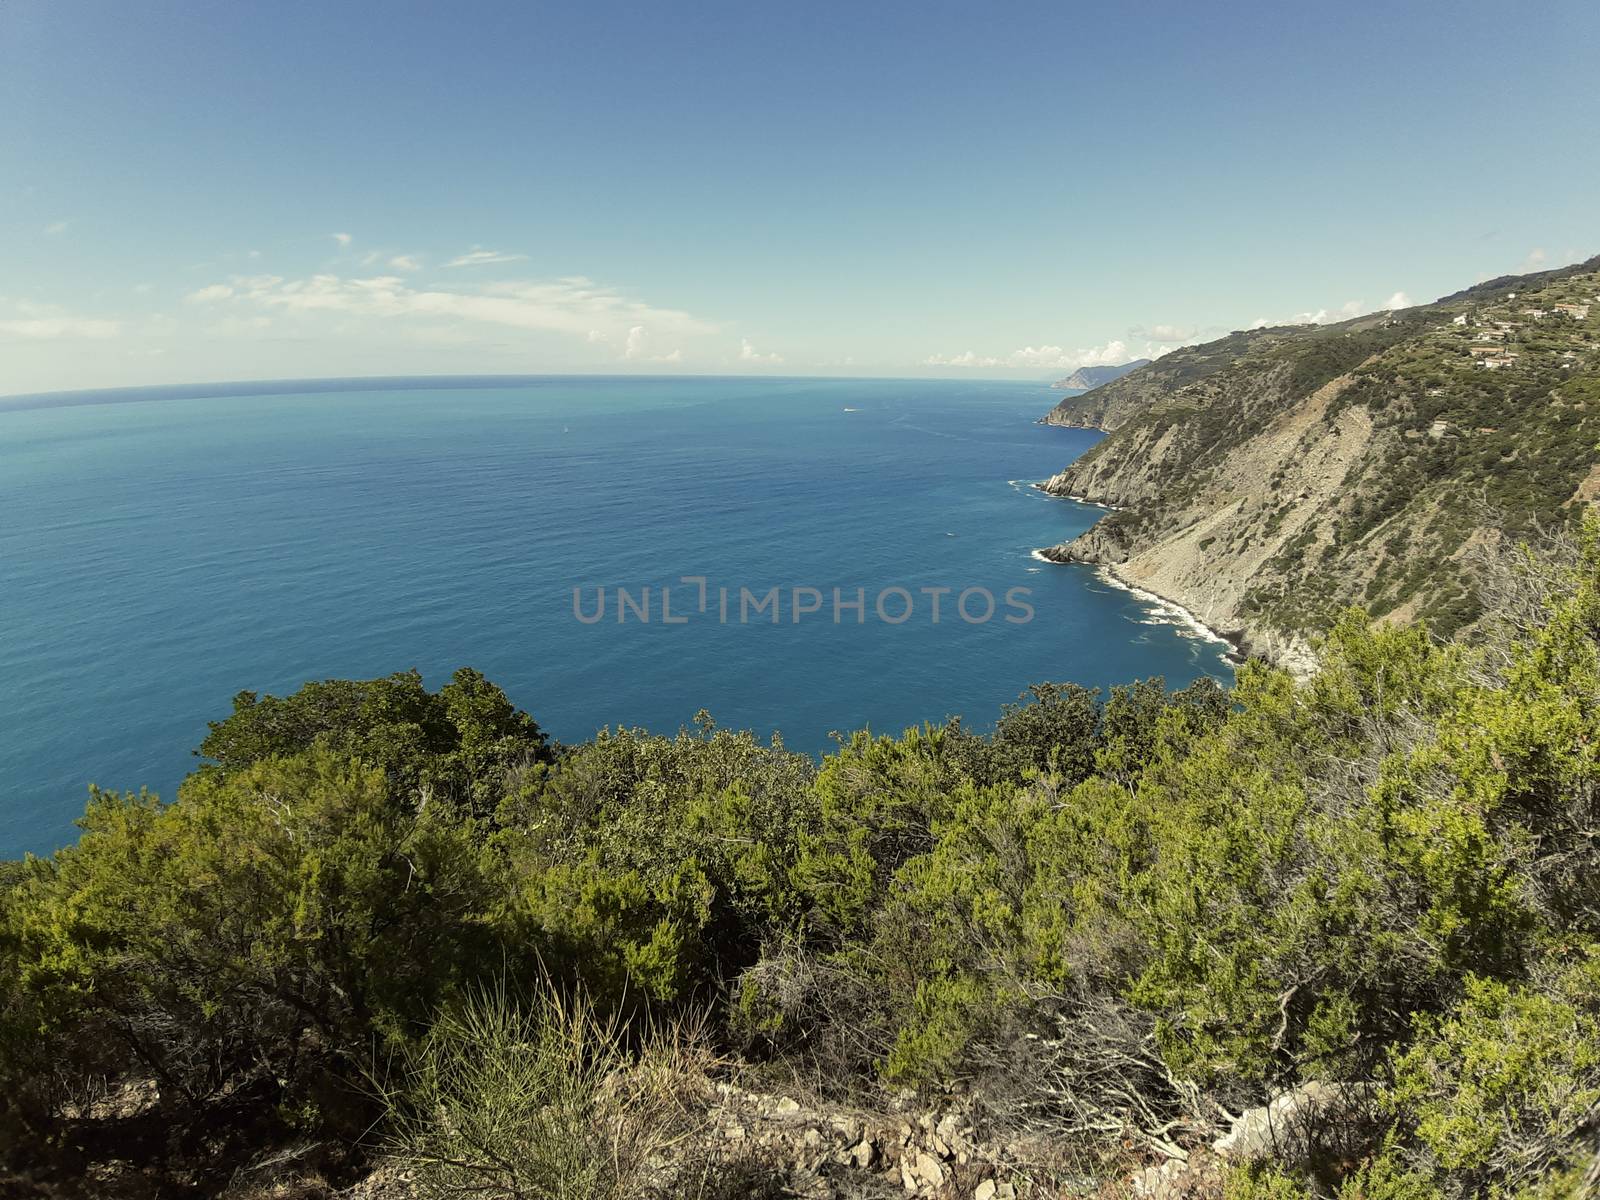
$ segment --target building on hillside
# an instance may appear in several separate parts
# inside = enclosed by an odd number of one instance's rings
[[[1558,303],[1553,306],[1554,311],[1571,317],[1576,320],[1582,321],[1588,319],[1589,305]]]
[[[1482,357],[1501,354],[1502,347],[1495,345],[1474,345],[1467,348],[1470,354],[1476,357]]]
[[[1454,326],[1466,326],[1468,322],[1468,315],[1464,313],[1457,316],[1451,321]]]
[[[1530,307],[1521,310],[1522,313],[1535,319],[1541,319],[1546,315],[1546,309]]]

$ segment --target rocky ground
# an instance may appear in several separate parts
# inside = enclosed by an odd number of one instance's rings
[[[715,1083],[695,1147],[676,1146],[675,1156],[690,1154],[703,1160],[738,1158],[757,1166],[766,1187],[753,1195],[821,1200],[1065,1200],[1069,1197],[1094,1197],[1098,1200],[1210,1200],[1221,1196],[1227,1170],[1242,1163],[1269,1161],[1294,1169],[1320,1157],[1359,1154],[1370,1132],[1371,1089],[1363,1085],[1309,1083],[1239,1115],[1217,1139],[1178,1158],[1102,1150],[1092,1155],[1049,1138],[985,1136],[964,1097],[938,1108],[919,1106],[909,1094],[880,1112],[800,1100],[788,1094],[750,1090],[728,1082]],[[407,1173],[389,1164],[340,1195],[345,1200],[409,1200]],[[651,1195],[661,1200],[678,1192],[665,1186]]]
[[[1373,1089],[1366,1084],[1308,1083],[1220,1123],[1215,1139],[1160,1154],[1131,1141],[1089,1147],[1046,1136],[1007,1136],[986,1127],[971,1096],[953,1095],[933,1104],[906,1093],[872,1109],[830,1102],[793,1091],[761,1090],[751,1079],[684,1076],[682,1132],[648,1164],[645,1180],[627,1193],[641,1200],[666,1200],[684,1195],[685,1163],[705,1164],[722,1182],[704,1195],[821,1200],[1059,1200],[1074,1196],[1106,1200],[1220,1200],[1227,1171],[1241,1164],[1267,1162],[1295,1171],[1315,1171],[1317,1163],[1353,1163],[1370,1150],[1380,1123],[1375,1119]],[[200,1190],[234,1200],[411,1200],[420,1194],[411,1172],[401,1163],[379,1159],[350,1181],[351,1147],[311,1141],[273,1147],[236,1170],[221,1188]],[[76,1183],[0,1179],[0,1197],[36,1200],[73,1196],[144,1197],[197,1194],[190,1184],[171,1191],[151,1175],[104,1160]],[[119,1090],[113,1098],[120,1121],[157,1109],[158,1091],[149,1083]],[[515,1200],[514,1194],[492,1185],[480,1194],[500,1200]]]
[[[801,1099],[786,1093],[755,1091],[724,1081],[713,1084],[691,1145],[675,1145],[671,1158],[746,1163],[767,1189],[754,1194],[824,1200],[885,1200],[909,1197],[997,1200],[1096,1194],[1101,1186],[1097,1178],[1072,1171],[1070,1161],[1043,1144],[1022,1140],[983,1139],[960,1102],[938,1109],[918,1108],[909,1097],[879,1112]],[[339,1195],[349,1200],[405,1200],[412,1195],[406,1171],[389,1164]],[[663,1200],[677,1191],[665,1183],[653,1193]],[[664,1177],[671,1163],[665,1159],[659,1162]]]

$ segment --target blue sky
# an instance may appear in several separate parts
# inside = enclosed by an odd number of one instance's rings
[[[1433,297],[1494,275],[1600,253],[1600,4],[1578,3],[1145,4],[414,3],[5,0],[0,26],[0,392],[289,376],[550,371],[1014,376],[1041,379],[1259,322],[1336,315]]]

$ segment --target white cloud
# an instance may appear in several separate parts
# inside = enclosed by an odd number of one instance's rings
[[[234,295],[234,288],[227,284],[213,284],[199,289],[189,294],[186,298],[190,303],[213,303],[230,298]]]
[[[392,253],[388,251],[375,249],[364,254],[359,260],[361,266],[369,268],[373,267],[386,266],[390,269],[409,272],[419,270],[421,266],[420,260],[414,256]]]
[[[741,347],[739,357],[739,362],[772,365],[779,364],[784,361],[782,357],[775,353],[760,353],[748,339],[741,339]]]
[[[983,367],[998,367],[1006,364],[1001,359],[976,355],[973,351],[967,350],[960,354],[951,356],[936,354],[930,356],[924,361],[924,365],[933,366]]]
[[[1070,351],[1058,346],[1025,347],[1013,353],[1010,358],[1011,365],[1055,369],[1074,369],[1088,366],[1117,365],[1136,357],[1122,340],[1111,340],[1102,346]]]
[[[1131,336],[1146,338],[1153,343],[1183,343],[1195,338],[1199,332],[1196,328],[1167,324],[1158,324],[1150,328],[1138,327],[1130,331]]]
[[[924,365],[982,369],[1007,367],[1031,370],[1071,370],[1086,366],[1117,365],[1138,357],[1123,341],[1114,339],[1101,346],[1072,350],[1052,345],[1026,346],[1005,357],[981,356],[969,350],[957,355],[933,355],[924,361]]]
[[[305,279],[286,280],[278,276],[233,277],[228,282],[200,290],[207,300],[246,303],[290,314],[338,314],[382,320],[402,319],[435,324],[456,323],[506,327],[527,331],[567,334],[590,340],[637,341],[639,347],[630,358],[643,353],[644,331],[674,336],[714,333],[717,326],[683,311],[655,306],[578,276],[551,281],[504,282],[473,289],[415,288],[394,274],[355,279],[321,273]]]
[[[1346,302],[1336,310],[1321,309],[1299,313],[1287,318],[1258,318],[1248,327],[1252,329],[1283,326],[1326,324],[1350,319],[1369,311],[1360,300],[1351,300]],[[1396,293],[1398,297],[1404,293]]]
[[[115,320],[63,317],[36,317],[13,320],[0,320],[0,337],[5,335],[33,340],[68,338],[106,339],[118,336],[121,331],[121,323]]]
[[[1543,269],[1548,259],[1547,251],[1541,247],[1536,247],[1530,251],[1518,268],[1518,273],[1537,271]]]
[[[524,261],[528,256],[521,254],[511,254],[478,248],[474,249],[446,262],[445,266],[452,268],[497,264]]]
[[[683,356],[680,348],[675,348],[668,353],[656,354],[648,354],[649,332],[644,326],[634,326],[628,329],[624,345],[623,358],[628,360],[667,364],[681,363]],[[605,342],[611,340],[603,335],[595,336],[599,331],[591,330],[587,340],[591,342]]]
[[[58,304],[37,302],[22,298],[11,301],[11,306],[20,315],[26,317],[55,317],[68,315],[67,311]]]
[[[53,236],[62,234],[68,229],[68,221],[60,220],[51,223],[45,227],[43,231],[46,235]]]
[[[348,248],[352,241],[352,235],[345,232],[338,232],[329,235],[336,241],[340,248]]]
[[[1384,311],[1392,311],[1413,306],[1413,302],[1402,289],[1392,294],[1390,298],[1381,306]]]

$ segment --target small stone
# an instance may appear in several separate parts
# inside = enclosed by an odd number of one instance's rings
[[[900,1164],[900,1174],[902,1185],[905,1191],[913,1194],[920,1190],[920,1183],[909,1159],[903,1159]]]
[[[953,1155],[951,1148],[942,1137],[936,1133],[932,1136],[930,1144],[935,1155],[944,1160],[949,1160]]]
[[[731,1124],[724,1129],[725,1137],[731,1141],[741,1141],[746,1138],[747,1132],[743,1125],[737,1124]]]
[[[916,1157],[914,1170],[916,1174],[928,1188],[938,1188],[942,1186],[945,1180],[945,1170],[935,1157],[925,1153],[919,1153]]]
[[[821,1134],[814,1128],[807,1128],[804,1133],[803,1137],[803,1141],[806,1146],[812,1148],[820,1147],[822,1140]]]
[[[1180,1160],[1169,1160],[1157,1166],[1147,1167],[1133,1176],[1131,1181],[1134,1195],[1142,1200],[1174,1200],[1191,1190],[1186,1184],[1194,1181],[1187,1180],[1188,1170],[1187,1164]]]
[[[864,1138],[850,1150],[850,1160],[857,1167],[864,1170],[872,1167],[878,1156],[877,1146],[869,1139]]]
[[[1362,1107],[1370,1101],[1371,1085],[1328,1083],[1309,1081],[1272,1099],[1268,1105],[1243,1111],[1228,1133],[1214,1142],[1212,1148],[1218,1154],[1242,1163],[1270,1158],[1291,1168],[1299,1165],[1313,1152],[1319,1136],[1326,1136],[1328,1130],[1357,1121]]]
[[[995,1200],[998,1189],[994,1180],[988,1178],[979,1183],[973,1194],[975,1200]]]
[[[801,1105],[794,1098],[785,1096],[779,1099],[773,1110],[780,1115],[791,1115],[800,1111]]]

